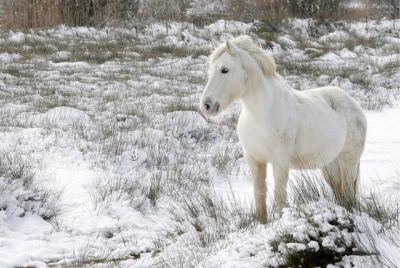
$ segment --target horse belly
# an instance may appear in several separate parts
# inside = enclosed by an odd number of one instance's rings
[[[291,157],[291,168],[300,169],[311,169],[320,168],[332,162],[339,154],[343,149],[346,139],[346,126],[345,122],[341,123],[335,120],[326,120],[331,122],[331,126],[335,126],[335,128],[326,127],[318,128],[306,131],[300,132],[296,140],[295,148]]]

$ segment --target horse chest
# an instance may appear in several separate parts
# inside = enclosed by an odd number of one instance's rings
[[[238,124],[237,129],[240,142],[242,146],[246,153],[250,154],[254,158],[258,160],[263,161],[274,158],[280,151],[286,147],[286,143],[291,139],[290,135],[284,131],[264,125],[263,125],[241,115]]]

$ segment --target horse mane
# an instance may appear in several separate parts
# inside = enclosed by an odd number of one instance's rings
[[[261,47],[255,45],[249,36],[243,35],[235,38],[231,35],[227,35],[230,43],[233,44],[237,51],[244,65],[248,65],[242,52],[244,52],[253,58],[262,70],[265,76],[270,77],[276,75],[276,67],[274,59],[268,55],[265,51],[263,51]],[[213,52],[210,57],[210,62],[212,63],[218,58],[225,52],[228,51],[229,53],[228,47],[226,42],[217,46]]]

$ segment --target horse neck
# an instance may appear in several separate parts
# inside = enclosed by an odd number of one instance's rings
[[[275,114],[272,111],[278,110],[285,105],[287,99],[287,95],[291,95],[292,89],[280,75],[277,74],[273,77],[268,77],[268,78],[263,75],[256,78],[249,82],[247,86],[246,93],[242,96],[241,101],[243,109],[253,116],[256,117],[260,116],[264,118],[269,115]]]

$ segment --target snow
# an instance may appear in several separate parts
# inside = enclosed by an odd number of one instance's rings
[[[22,58],[22,56],[17,54],[1,53],[0,54],[0,61],[4,63],[10,62],[17,61]]]
[[[70,59],[72,54],[71,52],[65,51],[59,51],[54,53],[50,56],[54,59],[52,60],[61,61],[65,61]]]
[[[21,32],[15,33],[11,31],[9,33],[9,38],[8,36],[7,41],[11,42],[12,43],[22,43],[24,41],[25,37],[26,36],[22,33]]]
[[[400,146],[400,140],[399,138],[400,128],[399,124],[395,123],[396,118],[400,118],[399,107],[392,109],[386,109],[380,113],[371,111],[367,113],[368,119],[368,131],[366,148],[362,160],[362,184],[366,186],[364,189],[369,189],[365,191],[383,191],[385,198],[398,195],[398,191],[400,188],[399,182]]]
[[[16,118],[22,123],[26,123],[34,127],[39,127],[45,125],[56,127],[69,126],[73,125],[86,126],[90,124],[90,117],[82,111],[80,110],[69,107],[56,107],[44,113],[36,115],[28,113],[22,113]]]
[[[118,263],[122,267],[152,267],[163,264],[173,267],[182,264],[200,267],[277,267],[286,263],[286,253],[309,251],[319,252],[323,246],[339,253],[351,249],[380,254],[387,265],[400,264],[399,229],[395,225],[389,235],[382,232],[382,225],[368,215],[354,211],[350,212],[326,200],[307,204],[300,208],[289,207],[284,209],[282,217],[264,225],[254,222],[249,213],[253,208],[252,183],[235,131],[240,106],[236,104],[218,118],[205,120],[198,110],[198,100],[206,82],[207,56],[161,57],[140,61],[141,53],[158,42],[186,49],[200,48],[208,51],[212,49],[210,42],[213,37],[226,38],[221,33],[226,30],[233,34],[249,34],[252,24],[220,20],[201,29],[195,28],[191,24],[171,22],[167,25],[161,23],[150,25],[138,33],[143,43],[135,44],[136,31],[127,29],[98,29],[82,27],[70,28],[65,26],[27,34],[10,32],[0,34],[0,43],[22,44],[26,41],[45,42],[49,55],[32,55],[31,61],[16,53],[0,53],[1,66],[8,72],[0,73],[0,267],[32,267],[65,266],[104,259]],[[367,144],[361,162],[361,195],[366,197],[373,193],[392,207],[399,203],[400,131],[400,107],[396,106],[397,100],[393,96],[392,107],[382,105],[382,111],[366,111],[368,122]],[[82,40],[91,43],[120,40],[121,35],[129,39],[122,53],[133,60],[108,59],[100,65],[78,59],[72,62],[74,55],[64,47],[65,42],[77,43]],[[321,54],[315,64],[323,62],[332,65],[351,64],[361,58],[369,58],[381,67],[398,62],[400,55],[385,55],[385,50],[378,51],[359,45],[353,49],[343,48]],[[285,78],[303,85],[331,84],[339,86],[357,97],[367,93],[358,87],[352,78],[340,76],[334,72],[319,76],[315,82],[294,74]],[[290,55],[296,60],[309,60],[293,37],[288,33],[281,37],[270,54],[281,59]],[[381,85],[369,97],[392,96],[399,90],[399,74],[371,73],[371,78]],[[323,43],[338,42],[351,37],[339,29],[308,44],[318,52]],[[327,266],[360,267],[371,259],[351,255],[344,257],[341,263]],[[309,38],[309,21],[294,19],[294,30]],[[361,35],[365,26],[361,23],[348,26],[351,30]],[[400,38],[388,35],[383,41],[398,46]],[[370,27],[379,30],[391,24],[370,22]],[[201,210],[200,202],[210,202],[208,210]],[[193,215],[183,209],[183,205],[191,206]],[[34,47],[23,46],[23,51],[35,51]],[[273,182],[268,182],[270,197],[273,190]],[[49,216],[54,211],[60,212],[54,218]],[[54,207],[61,200],[62,208]],[[14,69],[20,70],[21,74],[12,73]],[[297,180],[293,172],[290,180]],[[353,230],[341,226],[353,226]],[[18,77],[25,72],[27,77]],[[222,209],[212,210],[220,205]]]
[[[321,60],[331,62],[336,62],[340,60],[340,57],[334,53],[332,52],[331,52],[327,53],[327,54],[320,57]]]
[[[242,22],[234,21],[218,20],[218,21],[209,25],[203,28],[205,28],[205,29],[215,33],[222,33],[224,32],[240,34],[248,34],[252,25],[253,24],[247,24]]]
[[[350,51],[346,48],[343,48],[340,52],[340,58],[345,59],[355,59],[357,58],[357,54]]]
[[[285,46],[292,47],[296,47],[297,43],[290,38],[290,36],[281,36],[283,37],[279,37],[280,44],[281,43],[285,45]]]
[[[313,251],[318,251],[320,249],[319,244],[315,241],[310,241],[307,245],[309,248],[315,250]]]

